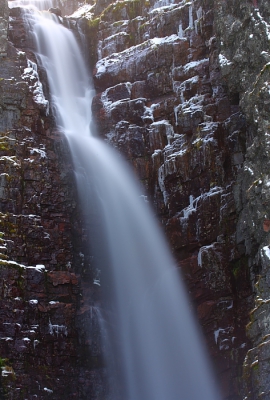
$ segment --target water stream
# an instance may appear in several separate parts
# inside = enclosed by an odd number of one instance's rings
[[[126,164],[117,153],[100,140],[91,135],[91,101],[94,94],[87,69],[76,40],[72,32],[64,27],[56,16],[49,13],[31,12],[26,15],[36,42],[38,59],[47,72],[51,96],[50,103],[58,126],[67,137],[70,147],[78,180],[77,184],[83,207],[88,208],[94,203],[98,212],[99,230],[93,240],[95,258],[100,260],[100,266],[103,271],[106,301],[109,307],[106,314],[109,338],[107,348],[109,355],[108,368],[115,367],[120,374],[115,374],[123,391],[120,400],[218,400],[219,396],[214,383],[196,324],[193,319],[179,273],[171,256],[168,247],[148,205],[143,200],[142,191]]]

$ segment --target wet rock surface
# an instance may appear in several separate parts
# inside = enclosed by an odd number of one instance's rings
[[[101,353],[100,330],[98,321],[99,283],[94,280],[94,273],[81,221],[82,217],[78,205],[72,163],[66,141],[62,133],[57,131],[51,111],[45,73],[38,68],[23,24],[21,10],[13,8],[10,12],[9,39],[13,41],[8,43],[7,56],[1,59],[0,68],[0,162],[0,342],[0,399],[54,399],[103,398],[106,391],[105,374]]]

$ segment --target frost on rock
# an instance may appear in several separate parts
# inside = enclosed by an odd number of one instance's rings
[[[208,252],[209,249],[213,249],[216,243],[216,242],[210,245],[206,246],[202,246],[199,250],[198,255],[198,266],[202,267],[203,263],[202,258],[203,254]]]
[[[224,56],[226,55],[220,54],[219,55],[219,63],[221,70],[223,76],[230,74],[231,70],[231,66],[234,64]]]
[[[45,153],[44,149],[41,149],[33,148],[30,150],[30,154],[32,155],[39,154],[41,158],[47,158],[46,151]]]
[[[184,38],[184,32],[182,24],[182,21],[180,21],[178,30],[178,34],[179,38]]]
[[[150,145],[152,152],[163,148],[168,144],[170,145],[174,137],[174,131],[173,127],[169,122],[168,120],[160,120],[162,121],[157,121],[152,123],[149,128],[149,137]]]
[[[51,394],[53,393],[53,390],[49,389],[45,387],[43,390],[48,393]]]
[[[150,107],[144,106],[144,111],[145,109],[143,116],[142,115],[142,120],[147,120],[154,121],[154,116],[153,114],[156,108],[158,108],[159,104],[152,104]]]
[[[110,116],[112,109],[116,107],[121,104],[121,100],[122,101],[130,100],[131,90],[132,84],[129,82],[125,82],[125,83],[114,86],[107,89],[103,92],[101,96],[101,100],[102,104],[107,116]],[[114,95],[111,94],[112,90],[113,92],[117,91],[118,88],[119,90],[118,99],[116,100]],[[125,88],[125,90],[122,89]]]
[[[157,0],[154,4],[152,9],[155,9],[163,7],[167,7],[173,4],[174,4],[175,1],[173,0]]]
[[[19,162],[15,156],[1,156],[0,159],[1,162],[5,162],[9,163],[14,167],[20,167],[20,163]]]
[[[194,22],[195,31],[197,35],[199,32],[198,33],[198,28],[199,26],[201,31],[202,29],[201,17],[198,17],[198,15],[200,15],[200,13],[198,13],[198,12],[201,8],[202,11],[201,6],[200,8],[197,12],[197,17],[198,19],[197,18]],[[201,13],[202,15],[202,12]]]
[[[250,175],[252,175],[253,177],[254,173],[254,172],[249,166],[245,165],[244,167],[244,171],[246,171],[250,173]]]
[[[120,52],[118,51],[125,50],[128,46],[128,42],[130,37],[128,33],[120,31],[108,37],[104,40],[100,40],[98,44],[98,59],[105,57],[110,54]]]
[[[45,266],[43,264],[39,264],[34,267],[34,266],[25,267],[28,269],[34,269],[39,272],[42,273],[46,271]]]
[[[192,3],[189,7],[189,28],[192,29],[194,24],[193,21],[193,8]]]
[[[96,64],[96,69],[95,78],[101,79],[104,74],[109,74],[113,77],[119,75],[120,71],[123,71],[123,76],[122,81],[127,81],[133,79],[135,72],[139,80],[140,79],[147,76],[147,68],[145,68],[145,61],[146,57],[149,58],[149,52],[153,51],[153,53],[157,61],[161,65],[168,64],[168,60],[159,57],[158,46],[170,46],[181,41],[181,40],[177,34],[173,34],[166,37],[160,38],[148,39],[147,41],[131,47],[118,53],[114,53],[106,57],[99,60]],[[172,50],[172,56],[173,54],[173,48]]]
[[[30,300],[29,299],[29,304],[34,305],[38,304],[38,300],[34,299]]]
[[[85,18],[90,20],[93,18],[94,14],[92,11],[93,11],[93,6],[89,4],[84,4],[79,8],[72,14],[68,17],[72,18],[76,18],[74,19],[81,18]]]
[[[203,58],[205,59],[201,59],[196,61],[192,61],[184,65],[184,71],[187,72],[203,64],[209,64],[209,58]]]
[[[219,346],[219,350],[228,350],[231,346],[235,339],[236,338],[232,336],[233,328],[234,327],[229,327],[225,328],[219,328],[216,330],[214,332],[215,343]]]
[[[219,63],[221,67],[222,67],[226,65],[230,65],[233,63],[227,59],[224,55],[220,54],[219,55]]]
[[[10,375],[14,375],[14,371],[12,367],[7,366],[3,366],[2,368],[1,366],[2,371],[1,375],[3,376],[1,377],[6,377]]]
[[[39,77],[37,70],[37,64],[29,60],[27,60],[28,67],[24,69],[24,73],[22,75],[22,79],[28,82],[29,84],[29,88],[33,94],[33,99],[36,104],[42,109],[45,111],[46,115],[50,114],[49,113],[49,101],[45,99],[45,96],[44,96],[42,83],[40,82]]]
[[[49,334],[52,335],[56,334],[58,336],[60,334],[67,336],[68,333],[67,328],[65,325],[53,325],[49,319]]]
[[[265,246],[262,248],[262,252],[269,260],[270,262],[270,250],[269,246]]]
[[[267,23],[263,18],[258,9],[256,9],[255,14],[258,18],[260,22],[264,27],[268,40],[270,40],[270,24]]]
[[[6,265],[10,267],[21,268],[26,269],[24,268],[28,268],[26,266],[18,263],[14,261],[12,261],[0,259],[0,266],[2,265]]]
[[[187,221],[192,213],[196,212],[197,210],[198,205],[200,201],[204,201],[210,197],[215,196],[222,193],[223,191],[222,187],[215,186],[208,192],[204,193],[196,198],[194,198],[191,194],[189,197],[189,202],[190,202],[189,206],[183,209],[180,213],[180,222],[184,227],[187,226]]]

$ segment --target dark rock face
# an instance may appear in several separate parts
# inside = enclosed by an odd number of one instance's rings
[[[191,2],[178,1],[172,2],[114,2],[101,12],[97,40],[97,61],[94,71],[94,81],[97,91],[92,107],[99,129],[104,139],[121,151],[133,166],[136,173],[145,186],[147,194],[161,221],[178,264],[184,274],[195,309],[201,323],[222,389],[224,398],[242,399],[239,381],[243,361],[250,344],[245,332],[245,326],[248,321],[248,311],[252,308],[253,300],[248,261],[244,247],[236,239],[238,212],[234,194],[238,175],[243,166],[246,149],[246,137],[248,130],[245,117],[239,107],[239,92],[229,86],[222,73],[219,45],[215,34],[218,5],[200,0]],[[166,7],[156,7],[166,3]],[[93,27],[90,22],[90,32]]]
[[[0,57],[6,56],[7,52],[7,37],[8,19],[9,13],[7,1],[1,0],[0,5],[0,53]]]
[[[249,263],[253,288],[256,294],[255,307],[251,314],[251,321],[247,328],[248,335],[252,342],[252,349],[248,352],[244,366],[245,399],[269,398],[270,389],[268,356],[269,352],[269,304],[269,269],[270,265],[269,240],[269,155],[269,63],[270,59],[269,46],[270,30],[269,19],[270,7],[268,2],[259,1],[251,3],[241,2],[235,4],[231,2],[217,2],[216,13],[216,22],[218,35],[220,39],[221,67],[222,73],[232,91],[239,93],[240,105],[247,118],[248,130],[246,140],[247,148],[244,165],[238,178],[236,190],[238,202],[237,206],[240,211],[240,216],[237,226],[237,241],[239,246],[243,246],[249,258]]]
[[[99,301],[99,287],[93,283],[94,273],[81,221],[82,217],[77,203],[76,190],[69,151],[63,135],[56,129],[50,110],[44,71],[38,71],[35,58],[29,49],[29,45],[19,9],[11,9],[9,37],[17,47],[9,42],[7,56],[0,62],[0,95],[1,113],[0,132],[0,229],[1,233],[0,270],[0,364],[2,371],[0,382],[0,397],[7,399],[44,399],[49,397],[53,399],[102,398],[106,390],[100,340],[100,331],[96,306]],[[43,79],[43,86],[40,81],[39,72]]]

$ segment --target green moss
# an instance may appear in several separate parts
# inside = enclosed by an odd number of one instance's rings
[[[98,16],[98,18],[92,19],[88,21],[88,27],[91,29],[98,29],[99,25],[100,19]]]
[[[197,150],[198,150],[202,147],[203,143],[203,138],[202,140],[201,138],[197,140],[194,144]]]
[[[0,356],[0,368],[5,367],[7,365],[8,361],[9,360],[5,358],[1,358]]]
[[[259,365],[258,361],[256,362],[255,362],[251,365],[252,369],[254,372],[258,372],[259,370]]]
[[[0,368],[2,371],[2,383],[3,381],[3,377],[8,379],[10,382],[10,379],[13,380],[17,379],[16,378],[15,372],[10,364],[9,359],[0,357]],[[4,372],[4,376],[3,374]]]
[[[232,272],[235,278],[236,279],[237,279],[246,275],[247,274],[248,266],[248,258],[246,257],[244,257],[236,261],[232,264]]]
[[[139,26],[139,30],[143,30],[148,28],[146,27],[149,27],[149,22],[148,21],[144,23]]]
[[[235,278],[237,278],[239,276],[241,269],[241,267],[240,262],[236,262],[234,266],[233,267],[232,272]]]
[[[135,45],[136,37],[134,33],[130,33],[129,36],[130,43],[131,47],[133,45]]]
[[[0,142],[0,151],[8,151],[9,149],[9,145],[6,141],[2,140]]]
[[[116,21],[122,18],[121,15],[121,11],[124,7],[126,8],[129,19],[133,19],[139,15],[141,14],[142,7],[145,2],[141,2],[141,0],[136,0],[128,1],[130,0],[126,0],[124,1],[119,1],[115,3],[110,4],[101,14],[100,17],[102,20],[107,20],[110,15],[115,21]]]

